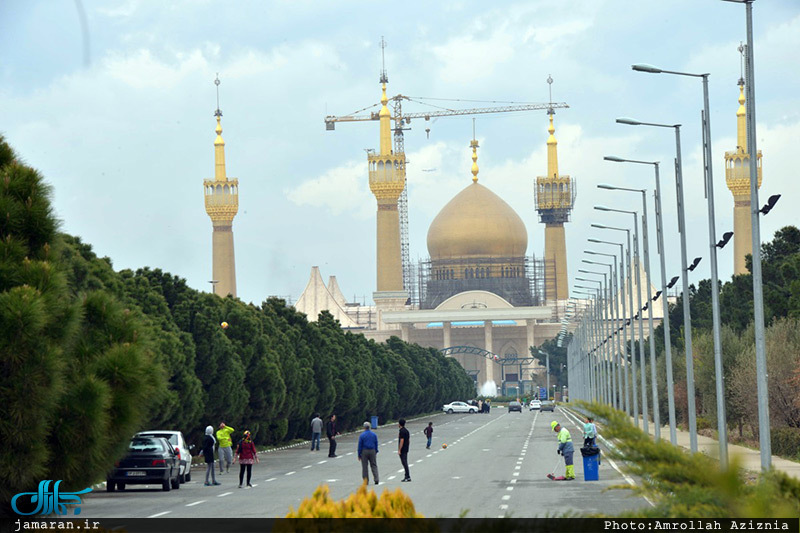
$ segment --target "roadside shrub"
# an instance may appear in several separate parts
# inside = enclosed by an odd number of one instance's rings
[[[319,485],[311,497],[303,500],[296,511],[291,507],[285,518],[423,518],[421,514],[416,513],[413,502],[409,497],[398,488],[394,491],[384,491],[379,498],[374,491],[368,491],[365,481],[356,492],[349,495],[345,500],[335,501],[330,498],[330,491],[327,485]]]
[[[772,453],[784,457],[791,459],[800,459],[800,428],[787,427],[776,428],[771,430],[771,441]]]

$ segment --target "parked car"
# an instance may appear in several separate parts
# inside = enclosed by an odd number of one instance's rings
[[[540,400],[536,399],[532,399],[530,402],[529,406],[529,410],[538,410],[540,409],[542,404]]]
[[[470,414],[479,412],[477,406],[473,406],[461,401],[456,401],[450,403],[443,406],[442,410],[448,414],[459,413],[470,413]]]
[[[127,455],[115,464],[115,468],[108,474],[106,490],[111,493],[117,488],[124,490],[127,484],[160,484],[165,492],[173,488],[180,489],[180,466],[177,454],[174,448],[165,438],[155,437],[134,436],[130,442]]]
[[[508,405],[508,412],[517,411],[521,413],[522,411],[522,404],[519,402],[515,401],[511,401]]]
[[[541,411],[542,412],[547,411],[554,412],[555,404],[555,402],[549,400],[545,400],[541,402],[540,412]]]
[[[161,430],[150,430],[137,433],[136,436],[141,437],[147,436],[152,437],[159,437],[167,439],[173,447],[177,453],[180,465],[180,482],[184,483],[191,480],[191,464],[192,462],[190,450],[194,448],[194,445],[188,446],[185,438],[181,431]]]

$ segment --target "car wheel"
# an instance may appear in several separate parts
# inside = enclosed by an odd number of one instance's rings
[[[171,484],[170,480],[166,480],[162,482],[162,490],[166,492],[169,492],[171,488]]]
[[[185,475],[186,474],[180,474],[178,480],[179,478],[179,483],[182,484],[186,482]]]
[[[178,476],[173,480],[171,480],[171,488],[174,489],[180,489],[180,476]]]
[[[111,481],[107,481],[106,487],[106,491],[109,492],[114,492],[116,487],[115,488],[115,483]]]
[[[117,488],[120,490],[125,490],[126,485],[124,484],[126,483],[117,483]]]
[[[185,480],[186,482],[190,482],[191,480],[191,472],[187,472],[185,475]]]
[[[453,412],[454,412],[452,408],[450,409],[448,409],[447,413],[449,414],[453,414]]]

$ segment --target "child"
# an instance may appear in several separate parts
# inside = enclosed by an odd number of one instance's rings
[[[587,417],[584,426],[583,433],[584,431],[584,447],[595,447],[596,445],[595,441],[597,434],[597,430],[592,417]]]
[[[432,422],[429,422],[428,426],[424,429],[424,433],[427,438],[427,444],[426,449],[430,449],[432,438],[433,431]]]

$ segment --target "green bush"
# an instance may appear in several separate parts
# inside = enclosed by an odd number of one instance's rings
[[[800,428],[785,427],[775,428],[771,430],[771,441],[772,453],[784,457],[792,459],[800,459]]]
[[[712,426],[711,422],[705,417],[699,416],[696,418],[696,422],[697,430],[702,430],[711,428]]]

